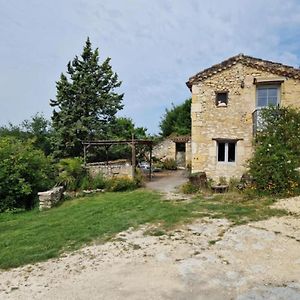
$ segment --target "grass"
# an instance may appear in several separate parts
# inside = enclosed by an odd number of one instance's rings
[[[96,239],[100,242],[109,239],[118,232],[125,230],[130,227],[149,222],[164,222],[165,226],[169,227],[181,220],[189,217],[189,213],[186,207],[161,201],[158,194],[140,190],[131,192],[98,194],[90,197],[79,198],[65,202],[60,206],[44,212],[35,211],[18,213],[4,213],[0,214],[0,268],[8,268],[43,260],[57,256],[64,251],[75,249]]]
[[[285,211],[272,209],[268,206],[274,202],[269,199],[245,200],[239,196],[229,194],[218,196],[209,200],[205,200],[199,197],[188,203],[172,203],[160,200],[160,196],[155,193],[142,190],[129,192],[97,194],[92,196],[70,200],[65,202],[60,206],[44,212],[36,210],[30,212],[8,213],[0,213],[0,268],[4,269],[44,260],[59,256],[62,252],[76,249],[83,245],[93,241],[103,242],[111,238],[118,232],[146,223],[162,224],[163,229],[159,229],[153,235],[160,235],[161,230],[167,230],[180,223],[187,222],[196,217],[209,216],[215,218],[227,218],[235,224],[242,224],[250,221],[254,221],[285,214]]]
[[[269,218],[275,216],[281,216],[289,214],[284,210],[271,208],[270,206],[275,203],[276,200],[271,198],[254,198],[248,199],[245,195],[238,193],[225,193],[227,194],[218,195],[211,199],[195,202],[196,210],[209,214],[213,218],[225,218],[231,221],[233,225],[239,225],[247,223],[253,221],[257,221]]]

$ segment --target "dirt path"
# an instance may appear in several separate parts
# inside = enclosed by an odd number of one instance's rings
[[[188,181],[185,170],[178,170],[174,171],[166,171],[159,173],[154,173],[154,176],[152,180],[153,181],[147,182],[146,186],[149,190],[150,189],[165,193],[175,192],[177,187]]]
[[[0,273],[0,299],[146,299],[175,299],[180,300],[209,299],[236,299],[241,300],[278,299],[300,300],[300,197],[280,201],[276,206],[288,208],[292,214],[286,217],[276,218],[234,227],[226,220],[203,218],[161,236],[150,236],[143,234],[150,227],[146,225],[137,230],[131,230],[118,234],[114,241],[101,245],[90,246],[58,259],[14,269]]]
[[[174,171],[166,171],[159,173],[155,173],[153,178],[152,181],[146,183],[146,188],[148,189],[157,191],[163,194],[164,194],[166,200],[184,200],[190,198],[189,196],[181,194],[178,190],[181,185],[188,181],[187,175],[185,170],[178,170]]]

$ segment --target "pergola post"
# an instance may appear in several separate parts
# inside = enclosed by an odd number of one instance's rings
[[[135,176],[136,162],[136,153],[135,149],[136,151],[135,147],[134,134],[132,134],[132,146],[131,144],[132,150],[132,177],[134,180]]]
[[[86,167],[86,145],[84,145],[84,150],[83,148],[84,152],[84,164]]]
[[[88,144],[84,144],[84,150],[83,148],[84,152],[84,164],[86,167],[87,153],[88,148],[89,150],[90,145]]]
[[[150,145],[150,149],[149,154],[150,158],[149,156],[149,164],[150,168],[149,173],[149,178],[151,182],[152,178],[152,145]]]
[[[105,145],[106,157],[106,163],[108,167],[109,162],[108,151],[110,147],[110,145]]]

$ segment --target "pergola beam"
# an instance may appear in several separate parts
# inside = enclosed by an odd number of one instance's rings
[[[149,177],[151,181],[152,175],[152,154],[153,144],[154,142],[150,140],[134,139],[134,138],[133,134],[131,140],[106,140],[90,141],[86,141],[82,142],[84,150],[84,164],[86,165],[87,150],[91,147],[99,147],[103,146],[106,150],[107,162],[108,165],[108,150],[110,146],[115,145],[127,145],[131,146],[132,150],[132,173],[133,179],[135,175],[136,161],[136,146],[141,145],[145,145],[149,146],[149,157],[150,155],[149,162],[150,168],[149,173]]]
[[[131,143],[137,144],[150,145],[148,146],[153,145],[153,141],[147,140],[134,139],[132,140],[109,140],[91,141],[86,141],[82,142],[83,145],[96,146],[114,145],[127,144],[133,144]]]

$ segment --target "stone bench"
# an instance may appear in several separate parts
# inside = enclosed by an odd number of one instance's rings
[[[59,187],[55,187],[50,190],[44,192],[40,192],[38,193],[39,199],[39,209],[40,211],[52,208],[54,206],[59,202],[60,202],[63,196],[64,188],[63,186],[57,186]]]

